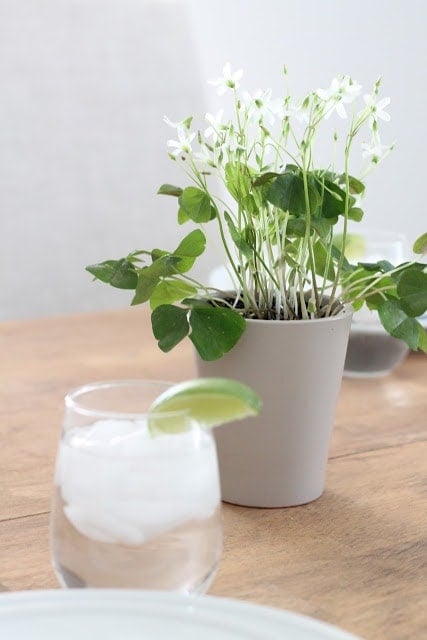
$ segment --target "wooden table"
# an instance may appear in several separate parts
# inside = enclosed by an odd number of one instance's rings
[[[426,598],[426,501],[423,489],[426,467],[427,357],[415,353],[390,377],[371,380],[343,380],[332,443],[325,494],[317,502],[296,508],[264,510],[223,505],[225,546],[219,572],[210,593],[276,606],[316,617],[371,640],[419,640],[427,637]],[[161,354],[152,338],[147,310],[138,307],[118,312],[5,323],[0,325],[0,427],[1,441],[0,486],[0,590],[46,589],[58,587],[50,563],[48,545],[48,523],[54,459],[59,434],[63,395],[71,388],[85,382],[103,379],[136,377],[177,381],[195,376],[190,346],[184,343],[169,355]]]

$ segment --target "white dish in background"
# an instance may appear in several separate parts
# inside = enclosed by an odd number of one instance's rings
[[[171,593],[128,590],[109,590],[81,589],[75,590],[28,591],[0,594],[0,638],[11,640],[140,640],[357,640],[355,636],[319,621],[282,610],[213,596],[186,597]]]

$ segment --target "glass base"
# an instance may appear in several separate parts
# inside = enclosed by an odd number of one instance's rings
[[[60,586],[65,589],[88,588],[91,587],[77,575],[68,569],[61,565],[54,565],[54,571]],[[196,596],[205,594],[208,590],[216,577],[218,567],[218,563],[204,576],[200,582],[190,589],[189,588],[177,589],[172,589],[170,590],[188,596]],[[103,587],[105,588],[118,588],[112,584],[108,586]],[[168,591],[168,589],[163,589],[164,591]]]
[[[410,350],[404,342],[389,335],[381,328],[374,325],[358,325],[354,324],[351,329],[343,374],[345,377],[362,378],[384,377],[389,374],[402,362]]]

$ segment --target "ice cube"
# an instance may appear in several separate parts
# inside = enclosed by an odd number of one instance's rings
[[[64,510],[66,515],[78,531],[92,538],[106,542],[121,542],[127,544],[136,544],[174,528],[190,520],[209,517],[215,510],[220,500],[218,476],[215,448],[212,439],[201,432],[197,435],[189,433],[151,439],[145,427],[122,421],[99,421],[93,425],[71,433],[60,446],[57,464],[56,480],[66,505]]]

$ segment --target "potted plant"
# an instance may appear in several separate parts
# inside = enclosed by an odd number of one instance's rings
[[[222,108],[216,116],[206,115],[208,128],[197,127],[192,116],[177,123],[164,119],[176,132],[168,143],[170,159],[181,164],[191,183],[183,188],[163,183],[158,193],[177,198],[178,225],[196,225],[174,249],[137,250],[118,260],[109,260],[87,267],[91,275],[115,287],[135,290],[132,305],[149,302],[152,310],[152,327],[160,348],[167,352],[188,335],[197,351],[199,375],[220,375],[240,379],[256,389],[262,397],[264,410],[258,419],[216,430],[224,500],[255,506],[284,506],[305,503],[317,498],[323,491],[329,440],[343,368],[352,311],[365,305],[377,311],[384,328],[392,335],[405,341],[411,349],[427,352],[427,335],[417,318],[427,309],[427,276],[425,264],[416,261],[395,265],[385,261],[351,264],[346,257],[350,223],[362,221],[361,200],[365,190],[364,176],[393,149],[380,141],[380,123],[390,118],[385,110],[390,100],[380,97],[380,80],[375,83],[369,95],[362,95],[362,87],[346,75],[334,79],[329,88],[313,91],[297,102],[288,91],[276,100],[267,89],[250,95],[240,89],[241,70],[233,72],[227,62],[221,78],[210,82],[232,102],[232,116],[226,119]],[[216,224],[233,285],[232,290],[223,291],[199,283],[188,273],[206,246],[205,226]],[[361,177],[355,177],[349,163],[358,137],[365,166]],[[320,163],[318,138],[327,136],[333,150],[328,161]],[[427,244],[427,233],[414,243],[414,252],[423,253]],[[218,178],[227,196],[215,194]]]

